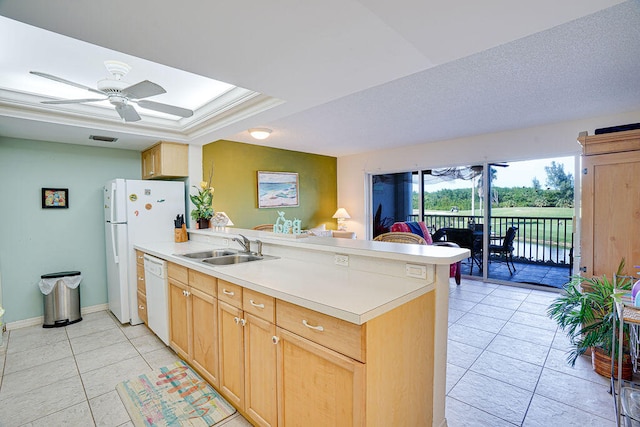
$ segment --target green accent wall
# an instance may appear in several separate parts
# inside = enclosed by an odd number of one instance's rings
[[[0,198],[3,204],[0,216],[0,267],[3,306],[6,310],[4,322],[13,322],[43,315],[43,296],[38,287],[40,276],[47,273],[80,270],[84,279],[80,285],[81,307],[107,304],[105,240],[103,217],[103,186],[106,181],[115,178],[141,179],[140,152],[59,143],[14,139],[0,137]],[[41,209],[41,189],[43,188],[69,188],[69,209]]]
[[[287,219],[301,219],[303,230],[324,224],[331,229],[336,229],[336,220],[331,218],[337,208],[337,159],[333,157],[272,148],[249,144],[221,140],[203,146],[203,179],[208,180],[212,164],[214,170],[213,177],[214,197],[213,204],[215,211],[224,211],[238,228],[251,228],[260,224],[274,224],[278,216],[278,211],[283,211]],[[273,208],[258,209],[257,192],[257,171],[294,172],[299,173],[299,207]]]

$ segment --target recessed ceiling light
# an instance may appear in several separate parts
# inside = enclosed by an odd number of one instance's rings
[[[115,142],[119,139],[118,138],[106,136],[92,135],[90,135],[89,139],[96,141],[103,142]]]
[[[271,129],[265,128],[251,128],[253,129],[249,129],[249,133],[253,138],[261,140],[265,139],[269,136],[272,131]]]

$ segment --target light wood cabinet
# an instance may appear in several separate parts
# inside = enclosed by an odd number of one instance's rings
[[[304,425],[359,426],[430,426],[433,421],[434,396],[435,292],[429,292],[410,301],[361,325],[357,325],[283,301],[169,262],[171,347],[206,378],[221,394],[255,425],[267,427],[283,427]]]
[[[191,315],[189,316],[192,332],[191,345],[192,343],[191,361],[194,366],[206,380],[216,387],[219,383],[218,372],[219,367],[218,348],[218,337],[217,322],[218,310],[216,294],[216,279],[212,277],[189,269],[189,277],[191,308]]]
[[[148,325],[148,314],[147,309],[146,298],[145,294],[144,294],[139,291],[137,292],[138,306],[138,315],[143,322],[143,323]]]
[[[180,178],[188,176],[188,145],[170,142],[160,142],[141,152],[142,168],[142,179],[148,179]]]
[[[278,344],[278,423],[280,427],[300,425],[302,419],[305,425],[360,426],[431,426],[433,419],[433,402],[435,322],[435,292],[430,292],[380,316],[358,327],[362,336],[365,359],[363,363],[328,347],[335,347],[339,340],[334,338],[324,339],[325,344],[320,344],[318,338],[325,330],[324,323],[312,324],[314,333],[305,338],[280,325],[282,301],[276,300],[276,316]],[[301,308],[294,306],[294,312]],[[331,323],[326,330],[331,331]]]
[[[580,247],[581,251],[580,266],[582,275],[586,277],[606,275],[612,278],[622,258],[626,259],[627,270],[640,262],[640,241],[634,237],[640,234],[640,149],[640,130],[630,131],[588,136],[583,132],[578,139],[583,146],[582,167],[583,165],[581,210],[582,214]]]
[[[252,298],[246,298],[247,289],[244,296],[249,305],[243,304],[245,309],[244,342],[244,369],[245,395],[244,410],[254,421],[258,425],[264,427],[277,427],[277,348],[276,325],[269,318],[273,316],[273,310],[270,315],[268,305],[273,304],[274,299],[263,295],[256,295]],[[263,304],[267,311],[261,312]]]
[[[181,357],[189,363],[208,381],[215,386],[219,386],[218,371],[217,300],[215,296],[217,279],[213,277],[170,263],[168,264],[169,286],[170,344],[170,345]]]
[[[168,284],[169,286],[169,305],[170,327],[170,347],[185,360],[190,361],[192,353],[190,343],[192,334],[190,318],[191,308],[191,299],[188,298],[187,294],[189,286],[169,276]]]
[[[364,408],[365,398],[365,368],[363,364],[281,328],[277,328],[279,343],[278,352],[278,376],[279,426],[294,426],[302,424],[312,426],[363,426],[365,418]]]
[[[136,249],[136,261],[137,295],[137,299],[138,315],[144,324],[148,325],[148,319],[146,299],[145,270],[144,272],[144,253]]]
[[[220,280],[218,289],[219,309],[220,392],[238,408],[245,413],[259,426],[268,427],[277,425],[276,360],[276,345],[274,317],[275,299],[225,281]]]
[[[237,407],[242,410],[244,401],[244,335],[243,330],[244,322],[242,310],[223,301],[219,301],[218,314],[219,312],[219,342],[220,370],[219,374],[220,380],[220,391],[229,401]]]

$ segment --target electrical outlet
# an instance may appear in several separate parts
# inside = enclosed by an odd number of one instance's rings
[[[422,265],[408,264],[407,262],[406,267],[406,275],[409,277],[421,279],[426,279],[426,266]]]
[[[335,254],[334,257],[334,261],[336,265],[343,266],[347,267],[349,264],[349,257],[348,255],[340,254]]]
[[[221,240],[223,241],[222,242],[223,246],[224,246],[228,247],[229,245],[229,239],[225,238]]]

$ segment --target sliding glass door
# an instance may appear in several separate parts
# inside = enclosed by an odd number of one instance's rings
[[[560,287],[569,280],[573,261],[574,181],[570,171],[574,169],[574,157],[429,169],[387,174],[371,175],[371,237],[388,231],[395,221],[423,221],[435,240],[451,241],[470,250],[472,256],[462,263],[462,274],[484,279],[537,284]]]

